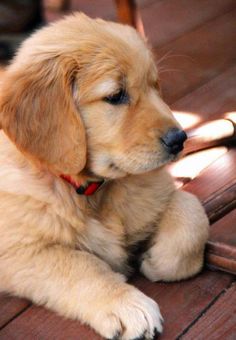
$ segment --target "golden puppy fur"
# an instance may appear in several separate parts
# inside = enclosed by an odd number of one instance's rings
[[[133,28],[100,20],[93,20],[81,14],[76,14],[40,30],[25,41],[3,78],[0,94],[0,196],[0,290],[30,299],[35,303],[44,305],[64,316],[81,320],[89,325],[106,338],[132,339],[144,335],[146,339],[152,339],[155,333],[162,330],[161,315],[157,304],[134,287],[125,282],[125,276],[130,272],[129,259],[135,246],[144,240],[148,240],[140,260],[140,270],[149,280],[179,280],[196,274],[202,268],[204,247],[208,234],[208,220],[198,200],[191,194],[176,190],[172,180],[163,165],[176,157],[166,151],[160,139],[169,129],[179,127],[167,105],[162,100],[158,91],[158,78],[152,55],[145,43]],[[60,178],[61,173],[69,175],[77,182],[82,183],[93,178],[110,179],[100,190],[91,196],[78,195],[70,184]],[[109,99],[123,89],[121,103],[111,103]]]

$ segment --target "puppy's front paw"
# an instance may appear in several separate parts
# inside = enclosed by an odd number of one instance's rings
[[[118,340],[132,340],[136,339],[145,340],[145,339],[152,340],[157,339],[158,335],[162,332],[162,323],[163,319],[158,306],[156,302],[138,290],[132,287],[132,288],[122,296],[117,297],[110,306],[105,306],[105,313],[98,310],[95,329],[103,336],[108,339]]]

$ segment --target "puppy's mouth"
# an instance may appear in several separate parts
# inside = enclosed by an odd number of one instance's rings
[[[143,151],[138,153],[122,154],[117,155],[101,154],[88,163],[87,173],[89,177],[93,178],[109,180],[112,179],[121,178],[132,175],[136,175],[146,173],[162,167],[169,163],[178,159],[180,154],[179,152],[170,153],[164,145],[162,150],[155,152],[153,151],[149,152]]]
[[[148,160],[142,162],[135,158],[134,159],[126,157],[123,158],[125,159],[113,160],[108,164],[109,171],[111,174],[110,178],[120,177],[124,177],[130,175],[135,175],[140,174],[147,173],[156,169],[160,168],[164,166],[168,163],[174,161],[178,158],[179,154],[171,154],[167,153],[162,157],[158,157],[156,154],[147,156]]]

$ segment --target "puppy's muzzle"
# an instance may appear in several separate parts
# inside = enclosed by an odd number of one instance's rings
[[[177,155],[181,150],[182,152],[184,145],[185,140],[186,142],[187,137],[186,133],[184,131],[177,128],[171,128],[161,139],[161,141],[164,145],[167,150],[170,154]]]

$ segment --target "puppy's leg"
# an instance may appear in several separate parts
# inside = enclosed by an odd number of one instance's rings
[[[64,316],[80,320],[88,324],[103,336],[107,338],[132,339],[145,335],[145,339],[152,339],[157,331],[161,333],[161,315],[157,304],[138,290],[124,282],[124,277],[120,274],[113,272],[107,264],[92,254],[63,247],[58,244],[36,252],[34,248],[25,248],[10,258],[10,253],[5,259],[4,265],[0,258],[0,270],[4,280],[2,287],[14,294],[28,298],[39,304],[42,304]]]
[[[196,197],[189,193],[181,191],[176,191],[173,196],[160,222],[157,227],[157,232],[154,238],[154,245],[144,254],[140,269],[143,274],[152,281],[157,281],[161,280],[170,281],[183,279],[192,276],[201,270],[203,261],[204,246],[208,236],[208,229],[209,225],[207,217],[200,203]]]

